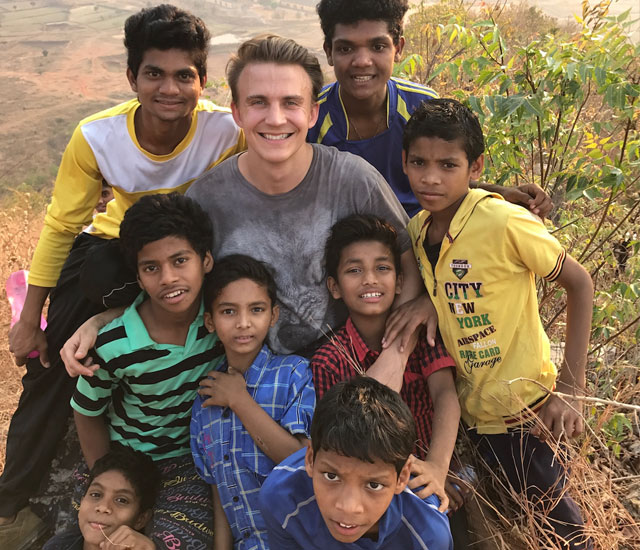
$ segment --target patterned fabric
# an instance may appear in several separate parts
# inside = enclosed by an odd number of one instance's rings
[[[438,97],[436,91],[419,84],[391,77],[387,84],[387,130],[371,138],[362,140],[348,140],[349,122],[340,94],[340,86],[337,82],[327,85],[321,92],[319,98],[319,115],[315,126],[309,130],[306,141],[326,144],[357,155],[365,159],[383,175],[410,216],[415,215],[421,208],[411,189],[407,178],[402,169],[402,139],[404,127],[416,107],[423,101]]]
[[[539,316],[535,278],[536,274],[550,281],[558,277],[567,253],[536,216],[521,207],[507,203],[499,196],[475,188],[469,192],[460,205],[443,240],[435,271],[431,266],[424,247],[431,218],[428,212],[423,211],[412,219],[408,227],[421,274],[438,314],[439,325],[447,349],[457,363],[456,385],[464,422],[482,433],[504,433],[509,425],[516,425],[531,419],[531,413],[524,410],[548,394],[540,386],[550,389],[554,387],[557,371],[550,358],[550,346]]]
[[[307,474],[304,467],[305,449],[301,449],[276,466],[264,484],[260,496],[260,504],[268,531],[270,546],[273,550],[351,550],[355,549],[374,550],[452,550],[453,546],[447,516],[437,510],[438,501],[434,494],[422,500],[408,489],[393,497],[389,506],[378,522],[378,540],[363,537],[352,543],[341,543],[334,539],[324,522],[316,501],[311,478]]]
[[[414,452],[421,459],[425,459],[431,436],[431,421],[433,414],[433,407],[428,386],[428,376],[441,368],[455,368],[455,361],[448,355],[439,334],[436,339],[436,345],[432,347],[428,345],[425,335],[421,334],[417,344],[407,363],[400,395],[410,408],[416,423],[418,438]],[[358,374],[354,361],[365,371],[377,360],[380,352],[369,349],[350,318],[344,326],[334,335],[331,341],[318,349],[311,362],[315,386],[318,400],[336,383],[350,378]]]
[[[194,403],[191,427],[191,446],[196,469],[206,482],[217,485],[223,507],[233,534],[235,550],[268,550],[265,526],[259,509],[258,498],[261,485],[276,464],[261,451],[232,409],[214,406],[202,408],[203,398],[199,395]],[[281,426],[292,434],[303,434],[308,437],[315,404],[315,394],[307,360],[297,356],[276,356],[264,345],[253,363],[245,373],[247,389],[252,398]]]
[[[70,404],[76,411],[87,416],[98,416],[107,411],[110,440],[123,444],[150,455],[155,461],[189,454],[189,424],[193,402],[199,382],[209,371],[217,368],[223,357],[223,350],[216,336],[208,332],[203,323],[203,307],[201,303],[199,314],[190,326],[184,346],[156,343],[150,337],[137,309],[146,296],[142,292],[133,304],[126,309],[123,315],[105,326],[99,333],[95,349],[100,367],[92,377],[80,377]]]
[[[126,210],[143,195],[175,191],[184,193],[193,180],[223,160],[246,148],[244,135],[234,122],[229,109],[220,107],[206,100],[200,100],[193,112],[191,127],[181,142],[168,155],[154,155],[141,148],[135,134],[134,116],[140,104],[136,98],[95,114],[82,120],[76,128],[63,155],[43,227],[30,269],[29,282],[38,286],[54,287],[73,242],[84,226],[91,224],[86,231],[99,237],[108,239],[118,237],[120,222]],[[113,188],[114,199],[108,203],[107,211],[92,218],[95,206],[100,196],[103,178]]]

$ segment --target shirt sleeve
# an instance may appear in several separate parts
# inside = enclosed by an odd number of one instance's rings
[[[513,208],[505,228],[507,252],[520,260],[525,268],[550,281],[555,280],[561,272],[566,256],[566,252],[557,240],[549,232],[541,221],[523,208]]]
[[[207,452],[204,445],[204,441],[207,436],[206,428],[203,424],[203,418],[205,411],[202,406],[203,399],[198,394],[193,406],[190,427],[190,446],[195,468],[200,478],[210,485],[215,485],[216,483],[213,467],[214,465],[209,462]]]
[[[274,514],[274,510],[278,508],[277,503],[270,502],[270,493],[264,490],[264,486],[260,493],[260,505],[261,511],[267,530],[270,548],[280,550],[304,550],[302,546],[298,544],[282,526]]]
[[[71,400],[71,405],[74,410],[83,415],[93,417],[98,416],[104,413],[108,407],[111,401],[111,396],[119,381],[119,377],[107,367],[103,359],[94,349],[91,355],[96,358],[96,362],[100,366],[91,377],[79,376],[76,387]]]
[[[327,344],[318,349],[311,360],[311,367],[316,394],[318,401],[335,384],[344,379],[342,364],[344,359],[333,344]]]
[[[82,133],[82,129],[79,125],[75,130],[63,155],[56,179],[51,202],[47,209],[43,228],[31,264],[29,278],[30,284],[43,287],[54,287],[76,236],[91,222],[94,208],[100,196],[102,185],[102,178],[94,154]]]
[[[316,401],[316,397],[309,363],[306,359],[299,358],[297,363],[292,369],[288,395],[288,401],[286,409],[280,421],[281,426],[292,434],[303,434],[307,437],[310,437],[310,428]]]
[[[430,346],[427,342],[426,335],[426,331],[422,329],[416,348],[420,363],[420,370],[424,378],[428,378],[433,373],[444,368],[455,368],[455,362],[446,349],[439,330],[437,331],[435,339],[435,346]]]

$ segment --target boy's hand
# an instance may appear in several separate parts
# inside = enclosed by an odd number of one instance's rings
[[[48,357],[48,345],[44,331],[40,329],[39,318],[37,324],[32,324],[21,319],[11,328],[9,335],[9,350],[14,356],[14,360],[17,366],[22,366],[26,364],[27,356],[33,351],[38,351],[40,360],[43,367],[48,368],[50,365]]]
[[[229,367],[229,372],[225,373],[217,371],[211,371],[206,378],[201,381],[198,392],[201,396],[208,397],[201,406],[215,406],[228,407],[233,410],[239,398],[246,394],[246,382],[242,373]]]
[[[449,511],[456,511],[463,506],[466,498],[471,494],[471,490],[465,482],[449,474],[446,479],[445,484],[445,489],[446,493],[449,498]]]
[[[551,199],[543,189],[535,184],[528,184],[515,187],[505,187],[503,194],[504,198],[511,203],[521,205],[528,209],[533,213],[544,219],[551,212],[553,205]]]
[[[105,540],[100,543],[100,550],[156,550],[155,544],[147,537],[128,526],[122,525],[109,536],[105,535]]]
[[[399,336],[401,340],[399,350],[403,351],[410,341],[411,337],[416,331],[421,324],[425,326],[427,342],[430,346],[434,346],[438,322],[437,312],[429,296],[425,293],[399,306],[389,315],[386,325],[385,333],[382,340],[383,348],[389,347],[394,340]]]
[[[542,441],[546,440],[549,434],[556,440],[575,438],[584,432],[584,423],[581,412],[582,410],[581,403],[576,400],[551,395],[541,409],[538,414],[540,422],[546,426],[547,430],[543,429],[539,424],[531,428],[530,433]]]
[[[411,454],[410,474],[414,477],[409,480],[408,487],[413,490],[424,485],[424,488],[414,493],[423,500],[434,493],[440,500],[440,504],[439,511],[444,513],[449,506],[449,498],[445,490],[445,482],[447,475],[447,470],[443,471],[433,463],[421,460]]]

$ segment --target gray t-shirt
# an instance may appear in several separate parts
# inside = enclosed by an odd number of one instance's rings
[[[238,156],[228,159],[195,181],[185,194],[198,202],[211,217],[214,231],[213,260],[235,253],[246,254],[266,263],[275,270],[281,316],[275,327],[271,329],[268,344],[277,353],[291,353],[306,347],[324,334],[330,334],[329,327],[338,328],[346,319],[346,310],[342,303],[331,298],[326,287],[323,263],[324,247],[329,230],[335,222],[353,213],[374,214],[392,223],[399,230],[399,242],[402,253],[410,248],[410,241],[405,229],[408,217],[390,187],[378,171],[360,157],[318,144],[313,144],[313,158],[307,174],[297,186],[287,193],[270,195],[258,190],[243,177],[238,168]]]

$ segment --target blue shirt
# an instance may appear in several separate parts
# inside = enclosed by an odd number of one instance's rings
[[[236,550],[269,549],[266,529],[259,508],[259,492],[263,482],[276,464],[261,451],[236,415],[231,409],[215,406],[202,408],[203,398],[198,396],[193,407],[191,426],[191,445],[195,466],[200,476],[209,484],[216,484],[224,510],[230,525]],[[315,392],[307,359],[295,355],[285,356],[275,355],[264,345],[253,363],[245,373],[247,390],[252,397],[275,421],[292,434],[303,434],[308,437],[315,404]]]
[[[408,179],[402,169],[402,139],[404,127],[415,109],[422,101],[438,97],[434,90],[419,84],[391,77],[387,84],[387,130],[371,138],[362,140],[348,140],[349,122],[339,92],[339,83],[335,82],[324,87],[319,96],[319,117],[314,127],[309,130],[307,140],[335,147],[342,151],[350,152],[364,158],[384,176],[410,217],[418,213],[421,208],[410,187]]]
[[[378,541],[363,537],[352,543],[342,543],[333,538],[322,517],[316,502],[311,478],[307,474],[304,467],[305,449],[301,449],[276,466],[262,487],[260,501],[263,515],[268,531],[271,548],[279,550],[343,550],[354,549],[381,550],[453,550],[453,545],[448,520],[444,514],[438,511],[438,500],[433,494],[423,501],[407,488],[398,495],[394,495],[388,508],[378,522]]]

